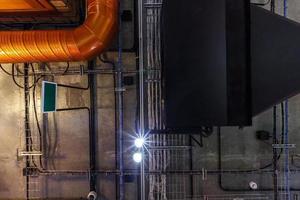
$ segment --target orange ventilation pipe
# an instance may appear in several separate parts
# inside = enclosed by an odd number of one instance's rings
[[[87,0],[87,17],[83,25],[73,29],[54,30],[12,31],[0,31],[0,63],[40,62],[78,61],[85,60],[89,60],[102,52],[107,48],[117,29],[118,15],[118,4],[117,0]]]

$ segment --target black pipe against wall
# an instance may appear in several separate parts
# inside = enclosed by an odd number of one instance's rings
[[[193,168],[193,148],[191,148],[189,150],[189,168],[192,172]],[[190,194],[192,198],[194,195],[194,177],[192,174],[190,177]],[[193,143],[192,137],[191,134],[188,138],[189,146],[191,146],[192,147]]]
[[[117,122],[117,115],[116,110],[117,112],[117,95],[115,91],[114,96],[115,104],[114,102],[115,110],[115,168],[118,169],[119,169],[119,159],[118,148],[119,150],[118,141],[118,136]],[[119,186],[119,177],[117,176],[115,176],[115,184],[116,200],[118,200],[120,195],[119,194],[120,189]],[[116,76],[114,73],[113,78],[113,87],[116,88]],[[113,67],[115,70],[115,65],[112,61]]]
[[[277,200],[278,198],[278,158],[278,153],[277,148],[273,148],[273,186],[274,200]],[[273,144],[277,144],[278,143],[277,134],[277,108],[275,105],[273,108]],[[271,0],[270,3],[270,9],[272,13],[275,13],[275,0]],[[284,116],[283,113],[282,116]]]
[[[138,1],[136,0],[134,0],[134,15],[135,31],[135,45],[136,65],[136,70],[139,71],[140,56],[139,51],[139,44],[140,46],[139,40],[137,36],[139,36],[138,29],[137,27],[139,27],[138,10]],[[137,103],[136,103],[135,122],[135,132],[138,133],[139,131],[139,120],[140,106],[138,102],[139,102],[140,96],[140,84],[136,84],[136,99]],[[136,176],[136,187],[137,191],[140,191],[141,191],[141,174],[139,169],[139,173]],[[140,80],[140,75],[138,72],[136,75],[136,80]],[[141,195],[137,192],[137,200],[141,200]]]
[[[120,172],[118,179],[118,184],[117,189],[118,191],[116,196],[118,200],[125,200],[125,196],[124,171],[124,167],[123,142],[124,134],[123,136],[124,122],[124,116],[123,112],[124,104],[124,90],[123,77],[124,73],[123,60],[123,26],[121,13],[124,11],[123,5],[123,1],[119,0],[119,17],[118,21],[119,23],[118,27],[119,33],[117,41],[118,53],[118,63],[114,66],[115,70],[114,80],[115,82],[115,119],[116,136],[117,138],[116,142],[117,146],[116,150],[117,160],[116,158],[118,168]]]
[[[91,85],[89,85],[85,87],[80,87],[71,85],[61,84],[57,84],[58,87],[61,87],[73,89],[86,90],[88,90],[90,86]],[[90,74],[88,75],[92,75],[94,74]]]
[[[274,196],[274,200],[277,200],[278,198],[278,163],[278,153],[277,148],[273,148],[273,184]],[[277,134],[277,108],[278,107],[274,106],[273,111],[273,144],[277,144],[278,143]]]
[[[28,63],[24,63],[24,92],[25,110],[25,116],[24,120],[25,126],[25,135],[26,151],[29,152],[30,150],[31,141],[30,140],[31,135],[30,131],[29,116],[30,115],[29,106],[30,91],[29,86],[29,75],[28,77],[29,71],[29,65]],[[30,188],[29,184],[30,178],[27,174],[26,177],[26,199],[29,200],[30,196],[29,192]],[[30,160],[29,156],[26,156],[26,171],[30,166]]]
[[[118,169],[120,170],[120,174],[118,178],[118,189],[117,187],[118,193],[118,199],[124,199],[124,186],[123,167],[124,163],[123,158],[123,132],[124,120],[123,107],[124,101],[123,103],[124,98],[123,83],[123,71],[122,73],[123,68],[122,64],[117,64],[116,67],[116,72],[114,77],[115,85],[115,109],[116,109],[115,113],[116,133],[116,146],[117,144],[116,153],[117,158],[116,160]]]
[[[89,142],[90,148],[89,146],[90,156],[90,191],[96,191],[97,181],[97,176],[94,172],[96,169],[96,154],[97,134],[97,125],[96,127],[97,122],[96,118],[97,106],[97,89],[96,85],[97,85],[96,79],[94,74],[89,74],[88,77],[89,86],[90,90],[90,110],[89,131]],[[96,64],[95,60],[88,62],[88,68],[89,70],[93,70]]]
[[[49,155],[47,149],[47,142],[48,142],[47,138],[49,126],[48,117],[48,113],[42,113],[42,136],[41,140],[42,144],[42,150],[43,156],[41,162],[42,164],[45,168],[46,170],[48,167],[48,159]],[[49,183],[48,179],[45,179],[44,182],[44,194],[46,197],[49,196],[49,190],[48,185],[49,187]],[[45,71],[46,71],[46,65],[45,63],[41,63],[40,66],[40,70]],[[45,81],[49,81],[47,76],[44,76],[43,80]],[[37,99],[33,99],[34,101]],[[35,87],[34,89],[36,89]],[[36,120],[38,120],[37,118]],[[36,94],[36,91],[35,92]],[[35,103],[36,105],[36,102]]]

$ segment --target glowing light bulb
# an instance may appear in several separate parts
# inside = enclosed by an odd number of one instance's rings
[[[136,138],[134,144],[135,142],[135,146],[138,148],[144,147],[143,146],[145,142],[144,138]]]
[[[135,154],[134,152],[133,159],[136,163],[140,163],[141,162],[143,158],[142,153],[138,152],[136,152]]]

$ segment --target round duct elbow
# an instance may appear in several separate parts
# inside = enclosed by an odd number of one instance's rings
[[[59,62],[89,60],[103,52],[108,46],[116,32],[118,19],[118,0],[87,0],[87,16],[83,25],[73,29],[51,30],[18,31],[0,31],[0,63],[36,62]]]

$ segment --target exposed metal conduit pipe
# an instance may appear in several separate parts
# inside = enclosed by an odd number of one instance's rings
[[[285,145],[283,149],[284,151],[284,173],[283,171],[284,179],[284,193],[282,196],[284,199],[291,200],[291,196],[290,177],[290,169],[289,160],[290,150],[287,146],[289,143],[289,113],[288,115],[289,109],[289,102],[287,99],[284,103],[285,114],[284,117],[284,140],[284,145]],[[287,19],[288,10],[287,6],[288,0],[284,0],[284,6],[283,4],[284,13],[284,17],[286,17]]]
[[[97,106],[97,86],[96,79],[94,74],[89,74],[88,79],[88,83],[90,90],[90,103],[89,132],[89,139],[90,167],[90,178],[89,176],[90,182],[90,192],[96,192],[97,180],[97,176],[94,172],[96,169],[96,154],[97,134],[97,126],[96,128],[97,122],[96,118]],[[88,62],[88,69],[93,70],[96,63],[95,60]]]
[[[138,3],[138,17],[139,37],[139,55],[138,53],[139,59],[139,134],[143,136],[145,135],[145,125],[144,106],[144,31],[143,33],[144,25],[144,19],[143,15],[144,9],[144,2],[143,0],[139,0]],[[140,170],[140,200],[144,200],[146,199],[145,194],[145,165],[144,160],[143,158],[141,163]]]
[[[123,95],[124,91],[123,84],[123,70],[122,52],[123,54],[122,45],[122,36],[123,38],[122,29],[122,21],[121,16],[122,4],[122,0],[119,0],[119,19],[118,17],[119,22],[119,26],[118,47],[118,61],[116,65],[114,65],[115,71],[114,79],[115,85],[115,111],[116,133],[116,146],[117,144],[116,153],[116,160],[117,166],[120,172],[117,182],[118,182],[118,188],[117,199],[120,200],[124,200],[125,198],[125,192],[124,177],[123,173],[124,169],[123,148],[123,136],[124,138],[123,129],[124,118],[123,109],[123,101],[124,97]]]
[[[147,175],[194,175],[201,176],[212,175],[227,174],[231,174],[235,175],[237,174],[241,174],[241,170],[206,170],[208,171],[202,170],[166,170],[168,171],[162,170],[154,170],[152,171],[145,171],[146,176]],[[63,176],[67,175],[72,176],[86,175],[90,172],[87,170],[46,170],[39,172],[39,175],[46,176]],[[97,170],[93,172],[104,176],[117,176],[121,173],[120,172],[119,170]],[[259,174],[268,174],[272,175],[273,171],[272,169],[267,169],[269,170],[253,171],[255,172],[243,173],[244,174],[250,174],[254,175]],[[139,175],[139,170],[133,169],[135,170],[130,170],[128,169],[123,171],[123,175]],[[300,173],[300,170],[291,170],[291,174],[295,174]]]
[[[115,84],[115,110],[116,134],[116,161],[117,167],[120,172],[117,182],[118,182],[118,189],[117,187],[118,193],[117,192],[118,197],[117,200],[122,200],[125,198],[124,189],[125,191],[124,183],[124,179],[123,172],[124,168],[123,163],[123,122],[124,118],[123,113],[123,78],[122,67],[120,66],[115,68],[119,68],[119,72],[116,73],[114,78]]]
[[[30,116],[29,105],[30,92],[29,87],[29,78],[28,74],[29,70],[29,66],[28,63],[25,63],[24,66],[24,92],[25,110],[25,116],[24,120],[25,126],[25,140],[26,150],[28,153],[31,149],[32,145],[30,140],[31,136],[30,129],[29,114]],[[28,176],[26,176],[26,199],[28,200],[30,197],[30,177]],[[26,156],[26,169],[30,168],[31,167],[30,163],[30,159],[33,159],[28,156]]]
[[[278,174],[278,152],[277,148],[273,148],[273,196],[274,200],[278,200]],[[277,144],[278,143],[277,130],[277,106],[274,106],[273,109],[273,144]],[[272,13],[275,13],[275,0],[271,0],[270,3],[270,9]]]
[[[87,16],[83,25],[73,29],[51,30],[41,30],[9,31],[0,31],[0,63],[40,62],[76,61],[85,60],[89,60],[104,51],[108,46],[116,31],[118,18],[118,0],[87,0]]]
[[[274,200],[277,200],[278,198],[278,153],[277,148],[273,148],[273,188]],[[277,131],[277,106],[274,106],[273,109],[273,144],[278,144]]]

